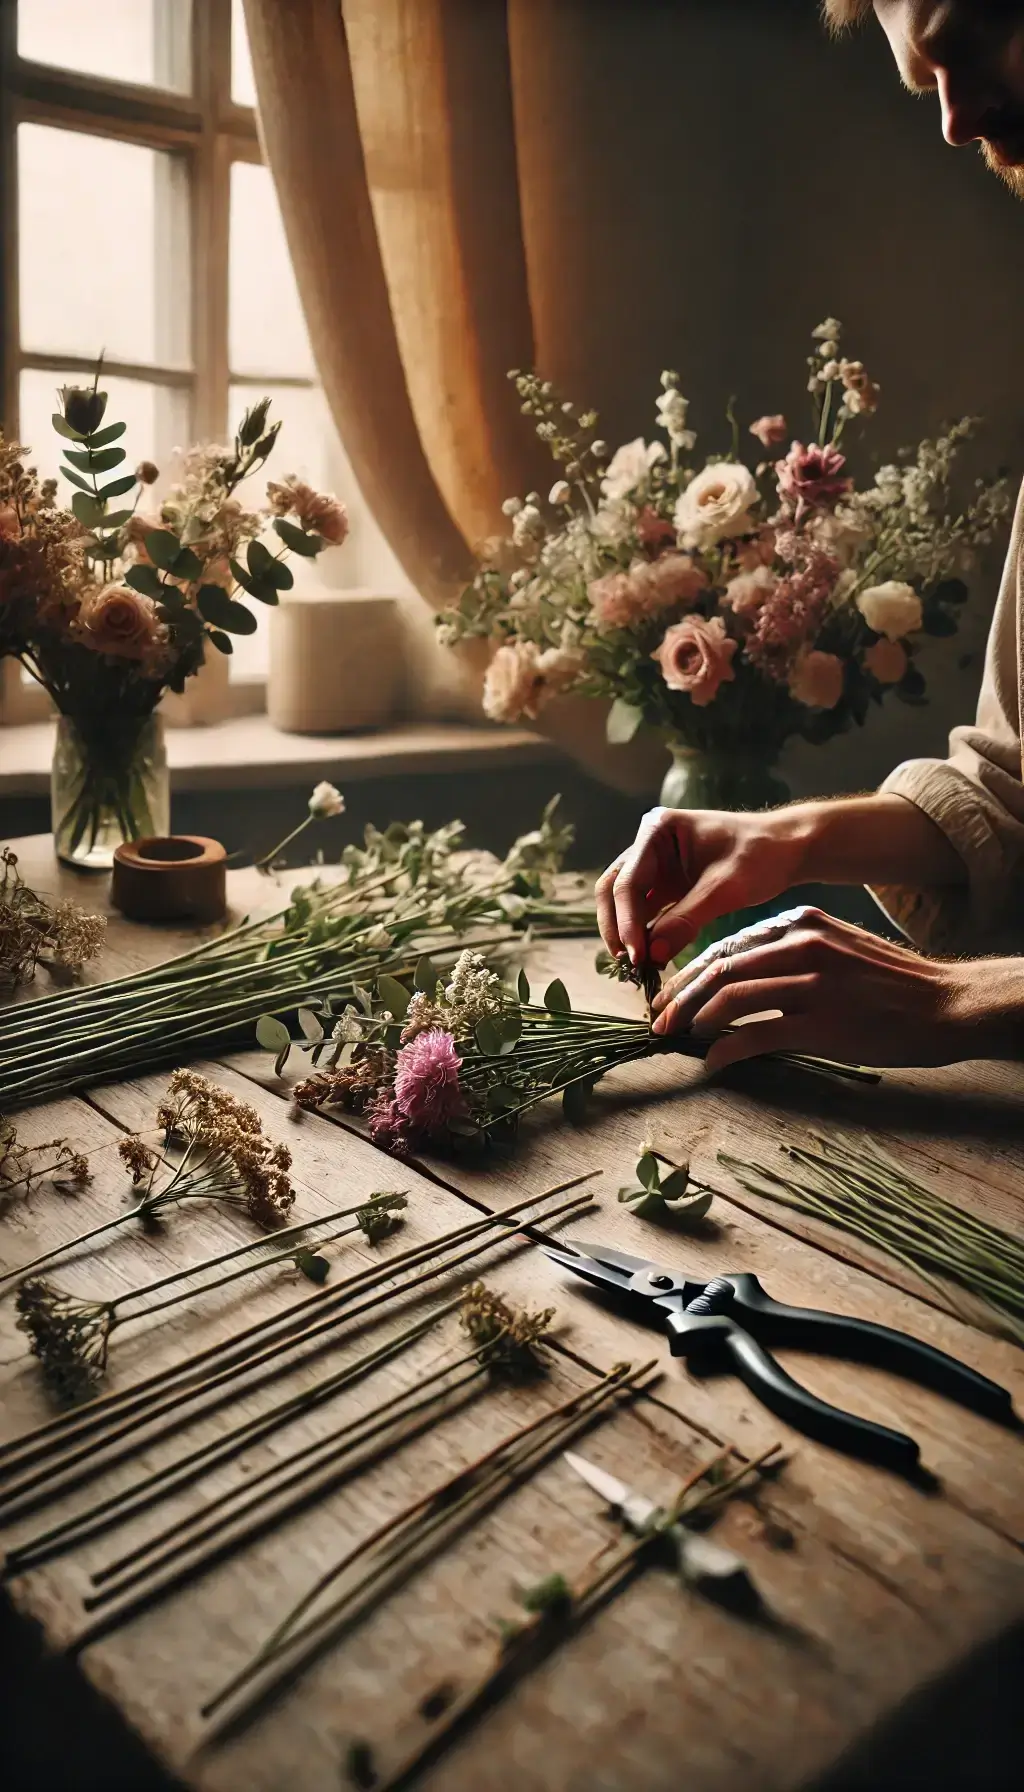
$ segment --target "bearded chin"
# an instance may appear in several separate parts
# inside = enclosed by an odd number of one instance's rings
[[[1010,190],[1018,198],[1024,201],[1024,166],[1009,165],[1001,160],[989,144],[983,141],[981,145],[982,153],[988,167]]]

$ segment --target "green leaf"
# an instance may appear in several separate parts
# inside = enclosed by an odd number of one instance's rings
[[[84,473],[90,473],[93,469],[93,464],[90,452],[86,449],[81,451],[64,450],[64,458],[71,465]]]
[[[384,1008],[390,1012],[396,1021],[404,1020],[411,1000],[411,993],[395,977],[383,972],[377,979],[377,996]]]
[[[521,1014],[514,1011],[509,1011],[498,1018],[496,1022],[497,1031],[501,1042],[500,1047],[501,1055],[509,1055],[515,1048],[522,1034],[523,1026]]]
[[[620,1204],[630,1204],[637,1201],[647,1199],[648,1191],[640,1184],[623,1185],[618,1189],[617,1199]]]
[[[610,708],[606,721],[606,736],[610,744],[626,744],[634,738],[644,719],[642,710],[622,698],[617,698]]]
[[[564,1576],[559,1572],[553,1572],[531,1587],[522,1590],[519,1601],[527,1611],[534,1614],[547,1614],[566,1611],[572,1603],[572,1593]]]
[[[636,1175],[638,1180],[647,1191],[659,1189],[660,1177],[658,1161],[652,1153],[648,1152],[642,1155],[636,1166]]]
[[[177,535],[172,531],[164,529],[149,531],[144,538],[144,543],[147,554],[154,565],[166,572],[173,572],[175,564],[181,552],[181,543]]]
[[[198,610],[204,621],[217,628],[242,635],[250,635],[257,631],[257,620],[245,605],[233,599],[218,585],[209,584],[200,586],[196,600]]]
[[[265,1014],[259,1017],[256,1026],[256,1037],[259,1044],[266,1050],[277,1053],[291,1047],[291,1036],[288,1028],[279,1018],[273,1015]]]
[[[517,1092],[509,1084],[497,1083],[490,1087],[487,1094],[487,1104],[490,1111],[500,1113],[516,1106],[520,1098]]]
[[[414,979],[414,989],[433,998],[440,978],[437,968],[429,956],[425,955],[419,959],[416,967]]]
[[[72,510],[77,519],[87,528],[94,528],[102,523],[104,514],[103,507],[91,494],[83,491],[76,491],[72,498]]]
[[[524,970],[522,968],[519,972],[517,982],[517,990],[520,1002],[524,1004],[529,1004],[531,991],[529,981]]]
[[[268,583],[278,590],[292,589],[294,578],[289,568],[274,557],[261,541],[254,539],[249,542],[247,550],[248,571],[257,583]]]
[[[297,1012],[297,1018],[301,1029],[306,1039],[313,1043],[320,1043],[324,1038],[324,1030],[320,1020],[313,1010],[307,1007],[300,1007]]]
[[[284,1046],[277,1055],[275,1061],[274,1070],[276,1077],[281,1077],[283,1073],[290,1051],[290,1045]]]
[[[934,637],[948,638],[958,633],[958,623],[955,617],[949,614],[937,605],[929,605],[925,610],[923,616],[923,628],[926,633]]]
[[[174,562],[172,570],[174,576],[192,583],[201,578],[204,570],[203,563],[190,547],[183,546]]]
[[[690,1181],[688,1169],[676,1168],[671,1171],[661,1184],[660,1191],[664,1199],[671,1202],[681,1200],[686,1194]]]
[[[676,1203],[670,1210],[674,1222],[685,1227],[696,1223],[705,1217],[712,1203],[713,1191],[707,1190],[689,1199]]]
[[[81,433],[68,424],[60,413],[52,413],[51,422],[55,432],[65,439],[77,442],[85,440]]]
[[[80,490],[93,494],[92,484],[78,474],[62,466],[60,470],[63,477]]]
[[[966,583],[960,578],[952,577],[941,581],[936,587],[932,595],[935,601],[960,605],[967,601],[969,593]]]
[[[97,452],[91,447],[89,451],[89,457],[91,464],[91,470],[95,473],[107,472],[120,465],[126,459],[126,451],[119,447],[110,447]],[[66,450],[66,458],[71,458],[70,452]],[[131,483],[136,483],[133,476]]]
[[[478,1021],[474,1030],[474,1037],[478,1048],[485,1056],[499,1056],[502,1052],[502,1037],[496,1020],[490,1016],[484,1016]]]
[[[274,521],[273,527],[276,533],[284,544],[291,550],[304,557],[314,557],[322,551],[324,544],[322,537],[315,533],[306,531],[286,519],[279,518]]]
[[[102,526],[106,530],[118,530],[135,514],[127,508],[122,510],[105,513]],[[101,498],[106,498],[107,493],[104,491],[100,493]]]
[[[238,584],[251,595],[258,595],[254,582],[245,568],[237,559],[229,557],[229,566],[233,577]]]
[[[104,501],[121,496],[133,489],[137,482],[133,474],[121,477],[109,483],[101,489],[99,495]],[[132,515],[129,511],[126,515]]]
[[[279,595],[276,587],[264,582],[252,581],[247,588],[249,594],[255,599],[269,606],[276,606],[279,602]]]
[[[233,654],[233,644],[229,636],[216,629],[209,630],[208,639],[221,653],[228,655]]]
[[[164,587],[155,568],[149,565],[139,563],[128,568],[124,576],[125,583],[135,590],[154,598],[162,598]]]
[[[125,434],[127,427],[126,422],[116,422],[94,433],[89,439],[91,449],[97,449],[102,448],[117,440]]]
[[[555,1013],[571,1013],[571,1002],[564,984],[560,979],[556,979],[547,986],[544,997],[544,1005],[548,1012]]]
[[[330,1262],[323,1256],[317,1254],[309,1248],[303,1248],[296,1252],[293,1260],[297,1269],[308,1279],[321,1287],[328,1279],[330,1272]]]
[[[481,1130],[477,1123],[469,1119],[456,1116],[447,1121],[448,1131],[460,1137],[477,1138]]]

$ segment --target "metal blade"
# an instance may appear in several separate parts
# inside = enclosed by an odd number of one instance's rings
[[[563,1452],[564,1459],[577,1475],[605,1500],[609,1507],[621,1516],[628,1529],[641,1534],[659,1513],[657,1505],[646,1496],[630,1488],[609,1473],[572,1452]]]
[[[604,1245],[573,1238],[572,1246],[602,1264],[620,1269],[630,1276],[641,1271],[660,1270],[661,1266],[649,1260],[636,1257]]]
[[[541,1246],[542,1251],[549,1259],[602,1289],[621,1293],[628,1290],[631,1273],[613,1267],[605,1268],[592,1257],[569,1250],[550,1246]]]

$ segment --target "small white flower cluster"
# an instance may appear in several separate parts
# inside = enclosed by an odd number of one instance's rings
[[[661,376],[662,391],[657,401],[657,420],[675,449],[684,452],[689,452],[696,444],[696,433],[687,427],[689,402],[679,389],[679,375],[666,369]]]

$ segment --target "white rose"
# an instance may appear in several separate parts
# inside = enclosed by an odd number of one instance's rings
[[[646,485],[652,467],[666,456],[661,443],[646,444],[641,436],[618,449],[610,461],[602,481],[602,492],[606,499],[614,501],[628,496]]]
[[[922,610],[920,598],[910,585],[899,581],[888,581],[861,591],[856,601],[857,607],[871,629],[890,640],[897,640],[919,629],[922,624]]]
[[[340,815],[345,810],[345,800],[339,790],[327,781],[322,781],[314,789],[309,799],[308,806],[310,815],[316,818],[326,818]]]
[[[674,520],[681,546],[692,548],[707,548],[725,539],[745,533],[753,527],[749,513],[758,496],[757,486],[752,475],[744,465],[734,462],[712,463],[694,477],[675,505]]]
[[[551,488],[549,495],[549,502],[556,506],[565,505],[571,501],[571,488],[567,480],[558,480]]]

